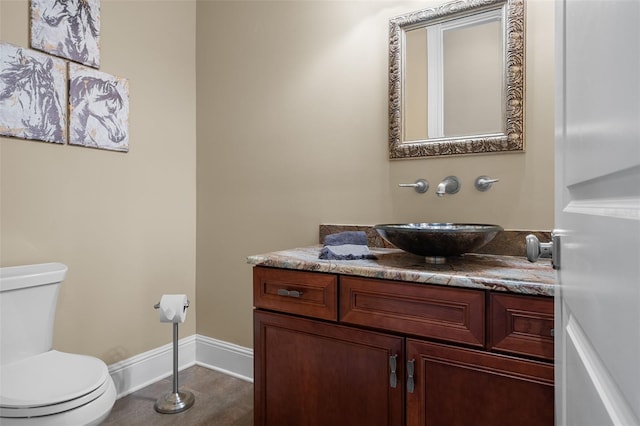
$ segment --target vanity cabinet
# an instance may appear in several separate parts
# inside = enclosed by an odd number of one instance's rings
[[[554,425],[553,356],[553,298],[520,295],[465,288],[439,286],[335,274],[292,270],[255,266],[254,271],[254,390],[254,424],[271,426],[330,425],[350,426],[483,425]]]

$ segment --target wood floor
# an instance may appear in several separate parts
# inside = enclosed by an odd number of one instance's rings
[[[129,395],[117,400],[110,415],[102,425],[143,426],[158,426],[169,425],[192,426],[253,426],[253,384],[200,366],[193,366],[180,372],[178,382],[180,391],[185,390],[192,392],[195,397],[195,403],[191,408],[181,413],[173,414],[161,414],[156,412],[154,408],[155,401],[164,394],[172,391],[173,383],[172,377],[164,379]]]

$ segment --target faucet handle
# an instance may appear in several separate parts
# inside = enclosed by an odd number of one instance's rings
[[[478,191],[482,191],[483,192],[489,190],[492,186],[492,184],[499,181],[499,179],[494,179],[487,176],[479,176],[475,181],[475,186]]]
[[[415,183],[411,184],[407,183],[402,183],[397,185],[400,187],[413,187],[417,193],[424,193],[428,191],[429,187],[429,183],[424,179],[418,179]]]

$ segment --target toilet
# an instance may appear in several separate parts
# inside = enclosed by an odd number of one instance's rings
[[[67,272],[67,267],[61,262],[0,268],[0,426],[47,426],[51,425],[70,426],[99,425],[108,416],[116,400],[116,389],[107,367],[103,361],[94,357],[52,350],[53,326],[59,287]]]

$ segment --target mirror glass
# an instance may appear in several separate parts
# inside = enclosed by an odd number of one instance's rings
[[[524,17],[522,0],[468,0],[444,4],[438,7],[410,13],[390,20],[390,158],[404,158],[523,150]]]

